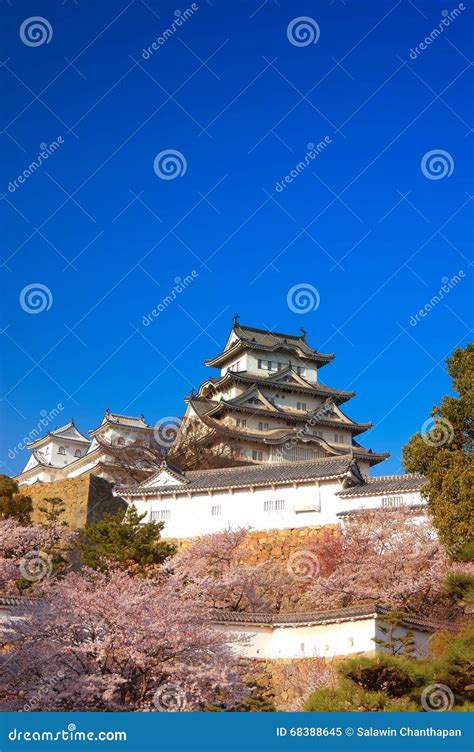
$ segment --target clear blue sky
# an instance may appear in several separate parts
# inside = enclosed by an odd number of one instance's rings
[[[183,413],[183,396],[209,374],[202,361],[216,354],[224,343],[235,311],[246,324],[291,332],[306,327],[310,344],[337,357],[320,372],[322,382],[358,393],[345,411],[356,420],[372,420],[375,427],[361,438],[365,445],[392,455],[376,472],[400,472],[400,449],[448,388],[443,361],[453,348],[469,340],[472,230],[472,68],[469,63],[473,12],[471,2],[424,50],[410,54],[454,7],[439,0],[334,2],[198,2],[198,9],[146,60],[141,53],[172,24],[177,6],[166,2],[66,2],[3,3],[2,194],[3,255],[2,278],[2,470],[19,472],[27,454],[10,461],[8,451],[39,422],[41,411],[64,405],[59,424],[72,417],[84,432],[97,426],[105,409],[146,416],[149,422]],[[320,307],[303,315],[293,312],[287,304],[287,291],[296,284],[314,285],[320,294]],[[319,24],[318,43],[299,47],[288,40],[287,25],[298,16],[308,16]],[[163,180],[153,170],[155,155],[169,149],[180,151],[187,163],[185,175]],[[31,315],[19,304],[21,290],[38,282],[51,292],[50,309]],[[279,193],[274,187],[306,156],[307,145],[327,138],[331,143],[295,180]],[[26,45],[18,32],[23,21],[40,13],[50,25],[44,44]],[[141,321],[173,290],[175,280],[196,270],[196,279],[146,328]],[[443,149],[449,174],[437,180],[424,174],[420,164],[424,154]],[[409,321],[459,270],[465,275],[415,327]],[[12,183],[39,154],[41,144],[60,139],[57,150],[16,188]]]

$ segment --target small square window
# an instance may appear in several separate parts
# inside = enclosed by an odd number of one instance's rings
[[[211,507],[211,516],[220,516],[222,510],[221,505],[215,505]]]

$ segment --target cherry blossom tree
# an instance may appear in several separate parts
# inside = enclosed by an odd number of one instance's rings
[[[347,606],[364,601],[374,601],[406,613],[442,618],[450,617],[454,601],[443,588],[443,580],[450,568],[449,560],[428,519],[414,516],[412,510],[389,510],[377,509],[357,513],[348,521],[336,546],[339,550],[331,549],[334,558],[332,571],[317,578],[309,593],[315,607],[324,608]],[[325,552],[318,551],[317,542],[315,552],[322,558]]]
[[[246,540],[248,531],[245,527],[233,530],[227,529],[218,533],[200,537],[188,547],[169,560],[165,566],[172,574],[172,579],[184,598],[199,602],[214,610],[262,612],[279,612],[284,605],[288,606],[298,589],[298,585],[288,567],[287,562],[269,559],[258,563],[251,563],[252,553]]]
[[[29,709],[59,711],[140,711],[201,710],[209,703],[225,703],[230,706],[241,699],[244,693],[236,660],[226,643],[227,636],[213,629],[201,607],[179,597],[167,577],[160,581],[135,577],[127,572],[116,570],[107,574],[87,569],[80,573],[71,572],[62,580],[44,582],[42,598],[24,603],[15,613],[15,617],[2,626],[4,643],[9,648],[0,655],[0,660],[8,664],[6,696],[9,709]]]
[[[47,525],[33,525],[23,526],[12,518],[0,520],[0,594],[5,595],[18,595],[23,591],[25,586],[33,586],[52,574],[54,569],[64,564],[64,559],[61,553],[61,549],[65,549],[69,546],[74,534],[59,522],[53,522]]]

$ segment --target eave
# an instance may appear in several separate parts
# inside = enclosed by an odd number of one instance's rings
[[[289,343],[281,343],[271,346],[250,342],[246,340],[240,340],[227,350],[215,357],[204,361],[206,366],[215,367],[220,367],[230,360],[238,356],[239,354],[248,350],[254,350],[271,353],[283,350],[292,353],[301,360],[307,362],[316,363],[319,368],[330,362],[335,358],[334,354],[325,354],[315,351],[310,355],[301,351],[297,345],[293,345]]]

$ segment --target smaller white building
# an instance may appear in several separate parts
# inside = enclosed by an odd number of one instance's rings
[[[389,613],[389,609],[371,605],[338,609],[325,612],[282,614],[222,613],[216,617],[215,628],[229,636],[229,643],[238,655],[248,658],[271,659],[331,658],[355,654],[388,651],[374,640],[377,639],[387,639],[381,629],[384,625],[384,617]],[[421,657],[429,655],[429,637],[435,630],[435,626],[417,618],[406,618],[394,632],[394,638],[405,636],[409,631],[413,636],[416,656]]]
[[[106,411],[99,426],[89,432],[91,439],[80,433],[72,420],[68,424],[50,432],[43,437],[27,445],[31,451],[31,455],[23,470],[15,479],[19,485],[27,485],[39,482],[45,483],[79,476],[90,472],[110,480],[115,480],[114,458],[107,453],[107,447],[125,447],[141,440],[148,441],[153,435],[153,428],[147,424],[143,416],[127,416]]]
[[[164,462],[156,474],[134,486],[115,486],[114,493],[136,507],[139,514],[145,514],[144,521],[164,521],[163,535],[174,538],[188,538],[217,532],[226,528],[247,527],[256,530],[295,528],[340,524],[341,516],[355,509],[403,505],[412,506],[425,504],[420,495],[420,489],[426,481],[423,476],[407,475],[368,478],[363,476],[356,461],[348,454],[343,457],[317,459],[276,464],[251,465],[229,468],[182,472]]]

